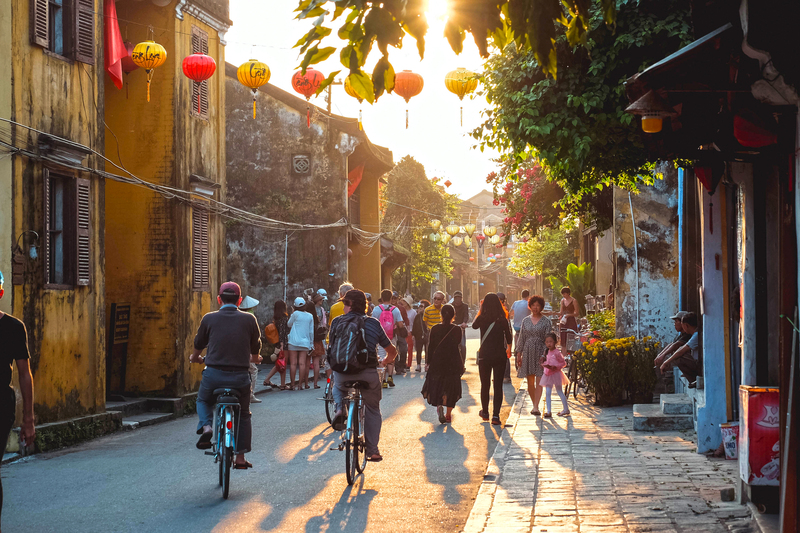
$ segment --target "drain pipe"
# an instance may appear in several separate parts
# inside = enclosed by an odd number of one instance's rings
[[[639,287],[639,272],[638,249],[638,244],[637,240],[635,219],[630,191],[629,190],[628,195],[631,217],[633,233],[635,258],[636,286],[636,323],[637,339],[641,338],[640,331],[640,310]]]

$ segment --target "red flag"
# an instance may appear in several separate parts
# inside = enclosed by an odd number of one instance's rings
[[[122,90],[123,84],[122,73],[123,73],[121,60],[128,55],[127,51],[120,32],[115,4],[115,0],[105,0],[104,5],[105,27],[104,44],[105,68],[117,88]]]
[[[352,196],[355,191],[362,180],[364,168],[364,164],[362,164],[357,167],[349,172],[348,179],[348,197]]]

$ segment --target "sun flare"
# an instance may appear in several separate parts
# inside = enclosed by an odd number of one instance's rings
[[[427,0],[427,4],[426,13],[430,19],[444,20],[448,14],[448,0]]]

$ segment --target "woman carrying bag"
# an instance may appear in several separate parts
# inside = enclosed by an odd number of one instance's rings
[[[505,370],[508,358],[505,344],[510,344],[513,338],[506,313],[497,294],[489,292],[484,298],[478,314],[472,325],[473,329],[479,329],[481,334],[481,342],[478,354],[478,362],[481,385],[481,404],[482,408],[479,414],[483,420],[488,420],[489,390],[492,378],[494,379],[493,390],[493,413],[491,423],[495,425],[500,425],[500,411],[503,400],[503,383]]]
[[[283,300],[279,300],[274,303],[273,321],[265,327],[265,336],[269,342],[275,345],[275,350],[277,354],[273,368],[263,382],[264,386],[271,386],[274,390],[278,387],[269,380],[277,373],[281,374],[280,375],[281,384],[279,390],[287,390],[288,388],[285,383],[286,371],[286,366],[285,351],[288,346],[288,339],[289,331],[288,322],[289,318],[286,304]]]
[[[426,368],[426,379],[422,389],[422,394],[429,404],[437,407],[437,412],[440,423],[450,423],[452,419],[452,411],[456,403],[462,397],[462,390],[461,377],[465,371],[459,348],[461,337],[461,327],[451,323],[455,313],[453,306],[444,304],[441,311],[443,323],[433,326],[430,332],[429,351]],[[446,415],[444,409],[446,405]]]

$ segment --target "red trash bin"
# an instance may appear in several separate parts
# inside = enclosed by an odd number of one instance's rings
[[[741,479],[749,485],[766,486],[779,486],[780,462],[779,388],[741,385],[739,389],[740,401],[739,465]]]

